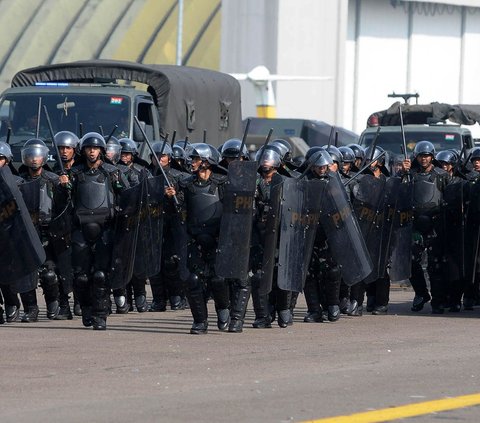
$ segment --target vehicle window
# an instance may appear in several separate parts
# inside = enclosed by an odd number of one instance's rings
[[[92,131],[102,132],[106,135],[110,134],[115,125],[118,125],[116,136],[122,133],[129,134],[129,116],[130,100],[127,96],[98,94],[64,94],[54,93],[50,94],[42,94],[42,107],[46,105],[54,132],[65,130],[71,131],[78,134],[81,123],[84,133]],[[0,129],[0,136],[4,136],[9,125],[12,129],[12,144],[22,141],[29,137],[35,136],[37,126],[38,104],[39,95],[29,94],[12,94],[0,99],[0,115],[2,123]],[[51,138],[43,111],[40,116],[40,137],[47,139]]]
[[[414,150],[416,143],[423,140],[427,140],[433,143],[437,151],[454,148],[460,150],[462,146],[460,134],[453,132],[437,132],[415,131],[405,131],[406,144],[408,153],[410,153]],[[377,145],[396,154],[401,154],[403,153],[402,149],[403,143],[401,132],[380,132],[379,136],[377,140]],[[371,145],[375,137],[375,133],[364,134],[363,145],[367,146]]]

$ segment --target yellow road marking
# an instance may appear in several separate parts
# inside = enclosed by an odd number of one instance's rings
[[[412,417],[437,412],[463,408],[478,405],[480,405],[480,394],[467,395],[424,402],[389,408],[347,415],[307,421],[302,423],[367,423],[384,422],[404,418]]]

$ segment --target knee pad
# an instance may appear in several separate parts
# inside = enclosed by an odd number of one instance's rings
[[[82,274],[77,274],[75,277],[74,282],[77,288],[81,289],[85,289],[87,288],[89,284],[89,280],[87,275],[84,273],[80,273]]]
[[[92,278],[94,284],[97,285],[101,285],[99,286],[105,285],[106,277],[104,272],[102,271],[95,271]]]
[[[186,281],[188,288],[192,291],[199,290],[197,289],[201,288],[201,283],[200,279],[196,274],[192,273],[190,273]]]
[[[42,282],[42,286],[47,287],[55,285],[58,283],[58,279],[56,274],[54,270],[52,269],[43,269],[40,273],[40,277]]]

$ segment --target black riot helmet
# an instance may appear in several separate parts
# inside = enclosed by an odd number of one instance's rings
[[[153,150],[157,156],[161,154],[163,155],[167,155],[168,157],[172,157],[172,148],[168,142],[162,141],[157,141],[153,142],[152,147]]]
[[[451,150],[445,150],[438,152],[435,157],[435,159],[439,162],[443,162],[448,163],[452,165],[456,165],[457,161],[458,163],[459,158],[458,154],[455,151]]]
[[[279,148],[275,145],[268,144],[268,145],[264,147],[262,146],[257,152],[255,157],[255,161],[259,161],[258,166],[263,169],[272,168],[277,168],[281,166],[282,160],[282,153]]]
[[[353,143],[346,146],[348,147],[354,152],[355,156],[356,159],[360,159],[363,161],[365,157],[365,151],[363,147],[358,144]]]
[[[418,142],[415,146],[413,153],[414,158],[415,158],[419,155],[431,155],[434,159],[436,154],[435,148],[432,142],[425,140],[423,140]]]
[[[240,156],[240,148],[242,144],[242,140],[233,138],[226,141],[222,146],[221,150],[220,150],[222,158],[236,158],[241,156],[245,159],[249,158],[247,147],[243,144],[242,153]]]
[[[284,163],[292,163],[292,158],[293,150],[290,143],[287,141],[283,139],[275,139],[268,144],[271,145],[275,146],[280,150],[281,154],[281,158]]]
[[[378,162],[378,166],[383,167],[385,164],[385,155],[384,155],[378,159],[376,159],[380,154],[384,153],[384,149],[378,146],[376,146],[372,154],[372,146],[370,146],[365,149],[365,159],[366,163],[370,163],[372,161],[376,161]]]
[[[327,166],[333,164],[333,160],[331,156],[325,149],[321,148],[312,154],[312,156],[311,154],[307,160],[310,165],[311,162],[312,167],[315,166]]]
[[[7,142],[0,141],[0,157],[5,157],[5,158],[8,164],[13,159],[13,155],[9,144],[5,143]]]
[[[89,132],[83,136],[80,142],[80,149],[82,150],[86,147],[99,147],[104,150],[103,151],[105,154],[106,148],[106,143],[104,137],[100,134],[96,132]],[[111,141],[113,137],[111,137],[109,141],[110,142]]]
[[[137,144],[132,139],[126,138],[122,138],[118,140],[121,147],[121,153],[130,153],[134,156],[138,155],[138,153]]]
[[[328,146],[324,146],[324,149],[329,153],[331,157],[333,162],[337,162],[339,166],[340,165],[342,164],[342,154],[340,150],[336,147],[332,145]]]
[[[185,153],[188,159],[199,158],[203,161],[207,161],[210,165],[218,165],[219,154],[215,147],[209,145],[205,143],[193,143],[187,147]]]
[[[354,163],[356,158],[354,151],[349,147],[346,146],[342,146],[337,149],[341,152],[342,158],[343,163]]]
[[[470,158],[470,162],[473,162],[475,160],[480,160],[480,147],[475,147],[471,152]]]
[[[76,149],[80,142],[80,140],[77,135],[72,132],[68,131],[60,131],[54,135],[54,140],[55,144],[59,147],[63,146],[64,147],[70,147],[74,149]]]
[[[192,144],[187,140],[188,141],[183,140],[179,140],[174,143],[174,146],[179,146],[183,149],[186,150],[186,146],[187,147]]]
[[[48,157],[49,150],[43,140],[37,138],[33,138],[26,141],[24,145],[21,150],[21,156],[23,165],[35,170],[39,169],[41,167],[46,164]]]
[[[177,160],[185,160],[185,151],[180,145],[176,144],[172,147],[172,157]]]
[[[309,161],[307,160],[315,153],[321,150],[325,150],[326,151],[323,147],[318,146],[314,146],[314,147],[309,148],[305,154],[305,161]]]

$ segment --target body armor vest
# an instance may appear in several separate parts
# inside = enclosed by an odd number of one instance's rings
[[[74,200],[76,217],[80,220],[80,224],[93,222],[101,224],[113,216],[114,196],[110,188],[110,182],[108,176],[97,169],[95,170],[82,172],[77,175],[78,181]]]
[[[413,191],[413,204],[416,215],[426,212],[431,211],[440,206],[442,201],[442,193],[438,187],[435,173],[419,173],[414,176]]]

